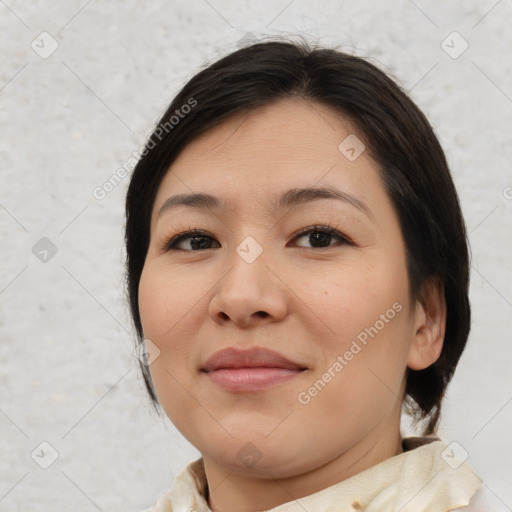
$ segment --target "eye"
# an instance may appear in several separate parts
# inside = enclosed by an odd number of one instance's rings
[[[295,239],[299,239],[307,236],[309,243],[313,244],[313,248],[328,248],[333,246],[329,243],[333,238],[337,240],[339,245],[354,245],[352,241],[351,241],[333,226],[326,225],[324,226],[315,226],[306,228],[297,234]]]
[[[179,251],[196,252],[215,248],[215,244],[220,248],[220,244],[211,236],[207,232],[199,230],[188,230],[173,237],[168,241],[163,244],[163,249],[167,251]],[[338,241],[337,245],[355,245],[349,238],[344,235],[334,227],[329,225],[319,225],[305,228],[294,236],[294,240],[309,237],[307,239],[312,246],[308,248],[319,249],[333,247],[332,240]],[[309,247],[299,245],[299,247]]]
[[[210,236],[205,232],[198,230],[191,230],[175,236],[169,241],[164,244],[165,250],[176,250],[187,251],[191,249],[194,253],[198,248],[203,250],[212,248],[208,240],[212,241],[214,238]],[[177,246],[182,245],[188,246],[188,249]],[[186,245],[182,243],[188,241]]]

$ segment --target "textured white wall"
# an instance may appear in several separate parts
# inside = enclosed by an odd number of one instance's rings
[[[92,192],[130,159],[181,85],[206,63],[234,49],[247,32],[256,36],[297,34],[365,56],[393,75],[427,114],[447,152],[469,230],[473,254],[471,295],[474,322],[471,336],[446,400],[441,434],[446,442],[457,440],[469,453],[469,461],[496,496],[496,510],[512,509],[512,455],[510,433],[512,414],[511,340],[512,274],[510,269],[512,210],[511,134],[512,116],[512,5],[509,0],[455,1],[253,1],[203,0],[168,2],[105,1],[35,2],[0,1],[0,110],[2,129],[0,152],[0,376],[0,511],[136,511],[150,505],[187,463],[200,455],[168,422],[151,413],[133,352],[133,341],[123,287],[123,204],[127,178],[101,201]],[[42,469],[30,455],[45,440],[59,455],[49,469]],[[33,454],[42,465],[51,462],[52,450],[45,445]],[[440,43],[455,30],[470,46],[456,59],[465,41],[447,38],[449,56]],[[58,252],[52,257],[52,248],[40,239],[47,236]],[[45,263],[35,255],[49,249]]]

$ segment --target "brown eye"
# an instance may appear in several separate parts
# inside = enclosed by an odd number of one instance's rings
[[[174,237],[164,245],[166,250],[176,250],[196,252],[198,250],[202,250],[211,249],[211,242],[214,238],[201,231],[191,231],[184,233],[182,233]],[[190,241],[185,245],[189,248],[177,247],[185,241]]]
[[[182,233],[175,236],[169,241],[164,244],[164,249],[168,251],[181,251],[196,252],[202,250],[212,249],[212,241],[217,244],[217,249],[221,245],[211,236],[204,231],[196,230],[190,230]],[[334,240],[339,245],[355,245],[348,238],[332,226],[311,226],[303,229],[299,234],[295,236],[294,240],[307,237],[313,249],[319,249],[333,247],[332,241]]]
[[[340,244],[345,244],[352,245],[352,243],[341,233],[332,226],[314,226],[307,229],[294,238],[299,239],[307,236],[309,243],[313,245],[313,248],[327,248],[333,246],[329,242],[335,239]]]

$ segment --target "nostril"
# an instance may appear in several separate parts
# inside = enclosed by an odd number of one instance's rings
[[[264,318],[268,316],[268,313],[263,311],[258,311],[256,314],[259,316],[264,317]]]

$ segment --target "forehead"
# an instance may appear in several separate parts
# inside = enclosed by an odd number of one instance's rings
[[[189,161],[212,161],[221,160],[228,155],[246,161],[256,158],[259,162],[272,161],[277,154],[288,162],[307,162],[321,159],[336,158],[340,155],[339,144],[349,135],[355,135],[356,129],[348,119],[327,106],[309,101],[296,99],[285,99],[232,117],[197,137],[179,155],[173,166],[180,166]]]
[[[354,125],[339,113],[323,105],[302,100],[288,99],[232,117],[202,134],[187,145],[175,160],[161,183],[155,202],[155,210],[159,209],[169,194],[209,193],[226,199],[225,203],[242,205],[257,200],[260,204],[271,203],[277,196],[278,192],[300,187],[331,186],[357,197],[363,202],[373,200],[381,185],[377,165],[364,148],[361,136],[357,134]],[[345,141],[354,148],[357,158],[347,158]]]

